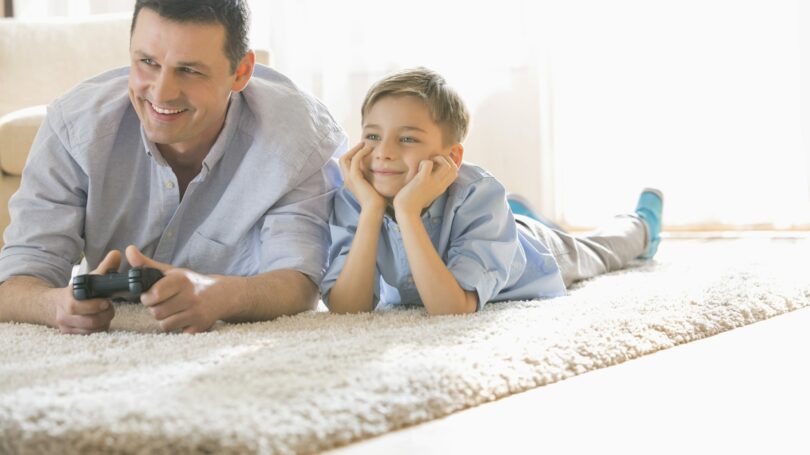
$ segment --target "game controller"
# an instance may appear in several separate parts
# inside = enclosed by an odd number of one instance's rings
[[[140,294],[147,291],[153,284],[163,277],[162,271],[152,268],[143,268],[137,267],[121,273],[112,270],[103,275],[87,274],[74,277],[73,282],[73,295],[76,300],[84,300],[96,298],[108,298],[115,301],[140,302]]]

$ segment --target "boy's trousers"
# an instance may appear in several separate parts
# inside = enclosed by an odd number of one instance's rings
[[[618,215],[595,231],[577,236],[549,228],[536,220],[520,215],[515,215],[516,221],[545,245],[554,256],[561,271],[566,288],[574,282],[624,268],[630,261],[644,253],[648,243],[648,233],[646,224],[637,215]]]

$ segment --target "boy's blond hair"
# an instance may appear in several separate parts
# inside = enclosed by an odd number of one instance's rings
[[[388,96],[414,96],[424,101],[428,108],[432,119],[444,132],[444,144],[453,144],[462,142],[468,131],[470,117],[467,109],[462,99],[446,82],[442,76],[435,72],[426,68],[420,67],[397,72],[386,77],[372,86],[367,93],[361,108],[361,115],[363,119],[371,107],[382,98]]]

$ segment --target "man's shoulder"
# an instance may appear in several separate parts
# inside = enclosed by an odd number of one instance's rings
[[[118,130],[118,126],[125,111],[131,107],[127,90],[129,67],[121,67],[103,73],[82,82],[52,102],[48,107],[49,121],[56,131],[65,135],[69,143],[76,144],[91,141],[98,136],[114,134]]]
[[[241,93],[250,115],[248,120],[241,123],[240,128],[252,138],[255,149],[261,151],[264,160],[268,155],[283,163],[290,171],[302,177],[310,175],[320,169],[337,154],[345,149],[347,139],[343,130],[320,101],[300,89],[288,78],[277,71],[261,65],[256,65],[251,81]]]
[[[243,92],[247,104],[259,121],[274,125],[283,126],[285,130],[310,130],[314,126],[316,132],[340,131],[341,129],[328,110],[318,99],[299,88],[288,78],[279,72],[264,66],[257,65],[252,79]],[[302,128],[291,128],[300,124]]]
[[[116,101],[123,97],[128,99],[128,83],[129,67],[120,67],[100,74],[94,77],[81,82],[63,95],[53,101],[52,106],[57,107],[62,110],[68,112],[96,110],[100,107]]]

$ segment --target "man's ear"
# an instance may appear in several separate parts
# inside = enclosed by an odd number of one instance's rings
[[[253,50],[248,50],[248,51],[237,66],[235,73],[236,78],[232,86],[232,92],[240,92],[246,87],[252,75],[255,62],[255,54]]]
[[[451,146],[449,156],[454,163],[458,166],[461,166],[464,150],[463,146],[460,142]]]

